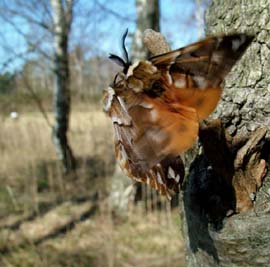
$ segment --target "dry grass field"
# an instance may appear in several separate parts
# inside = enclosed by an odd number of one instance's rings
[[[76,175],[66,176],[62,174],[62,168],[57,159],[51,139],[51,129],[40,112],[21,112],[16,120],[12,119],[6,114],[0,115],[0,153],[1,157],[0,176],[0,267],[46,267],[154,267],[179,267],[184,266],[184,256],[180,233],[180,224],[177,210],[164,209],[147,212],[140,203],[136,205],[130,204],[124,215],[117,215],[113,209],[109,195],[112,177],[119,174],[114,172],[115,168],[115,162],[113,152],[113,135],[110,122],[98,108],[80,108],[76,107],[72,111],[69,139],[75,155],[78,160],[78,169]],[[48,113],[49,122],[53,123],[53,115]],[[93,198],[95,194],[99,196]]]

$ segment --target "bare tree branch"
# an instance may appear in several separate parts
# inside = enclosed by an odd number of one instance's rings
[[[127,16],[125,16],[107,7],[98,1],[96,0],[95,2],[98,7],[105,12],[111,15],[112,15],[117,18],[123,20],[132,22],[136,22],[137,21]]]
[[[37,105],[47,124],[52,130],[53,126],[49,119],[49,118],[45,109],[43,106],[41,99],[40,99],[33,89],[25,75],[21,72],[18,74],[20,74],[26,87],[26,88],[29,92],[33,98]]]
[[[4,18],[6,22],[10,24],[18,34],[22,36],[26,42],[29,48],[28,52],[35,50],[36,50],[41,54],[48,59],[52,60],[52,57],[49,55],[44,51],[40,48],[40,44],[45,41],[43,40],[42,36],[39,41],[35,43],[31,42],[28,37],[27,34],[24,33],[16,23],[7,17],[5,16]]]
[[[5,16],[7,19],[7,16],[12,15],[14,15],[19,16],[27,21],[27,22],[32,23],[41,27],[44,29],[49,31],[52,32],[52,27],[44,22],[43,21],[39,21],[28,15],[18,11],[18,10],[8,8],[3,10],[1,16]],[[6,13],[3,13],[4,12]]]

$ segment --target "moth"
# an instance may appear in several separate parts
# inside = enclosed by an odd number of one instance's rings
[[[137,181],[149,184],[153,188],[170,198],[173,192],[179,192],[179,187],[184,177],[184,168],[180,155],[191,147],[197,141],[200,122],[212,113],[217,105],[222,93],[221,84],[228,73],[250,44],[254,37],[244,34],[235,34],[211,37],[176,50],[152,57],[147,60],[138,61],[132,64],[129,58],[125,45],[127,30],[122,39],[123,58],[112,54],[108,57],[124,69],[116,75],[113,82],[103,93],[103,108],[112,120],[115,136],[115,154],[121,168],[127,176]]]

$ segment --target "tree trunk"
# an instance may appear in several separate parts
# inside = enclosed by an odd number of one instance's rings
[[[201,153],[197,155],[190,167],[190,173],[181,197],[182,207],[181,215],[183,223],[183,235],[186,243],[187,257],[187,266],[191,267],[200,266],[253,266],[270,266],[270,212],[270,177],[266,170],[270,160],[270,135],[269,131],[270,119],[270,72],[269,58],[270,54],[269,39],[270,22],[269,18],[270,6],[269,1],[258,0],[230,1],[214,0],[206,13],[207,35],[218,33],[243,32],[255,35],[254,41],[226,80],[224,93],[216,112],[213,114],[213,118],[218,120],[209,122],[200,128],[200,139],[203,148]]]
[[[73,0],[68,0],[64,1],[60,0],[51,0],[51,4],[53,12],[54,32],[54,61],[55,83],[54,103],[55,115],[55,123],[53,131],[53,140],[56,146],[58,155],[62,161],[66,172],[68,172],[75,169],[75,160],[72,151],[68,142],[67,134],[69,126],[70,104],[70,81],[69,62],[68,49],[69,35],[71,26],[72,16]]]
[[[133,40],[132,55],[132,59],[136,59],[140,60],[145,59],[149,57],[149,51],[144,47],[143,38],[143,34],[146,29],[152,29],[156,31],[159,31],[159,19],[160,15],[159,8],[159,0],[149,0],[151,1],[143,0],[136,0],[136,12],[137,14],[136,29]]]

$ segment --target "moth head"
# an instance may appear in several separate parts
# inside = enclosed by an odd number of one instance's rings
[[[122,38],[122,42],[123,58],[120,57],[116,55],[112,54],[109,55],[109,59],[110,59],[117,64],[123,67],[123,73],[126,74],[127,74],[128,69],[131,64],[130,60],[129,59],[127,50],[125,45],[125,41],[128,33],[128,29],[127,28]]]

